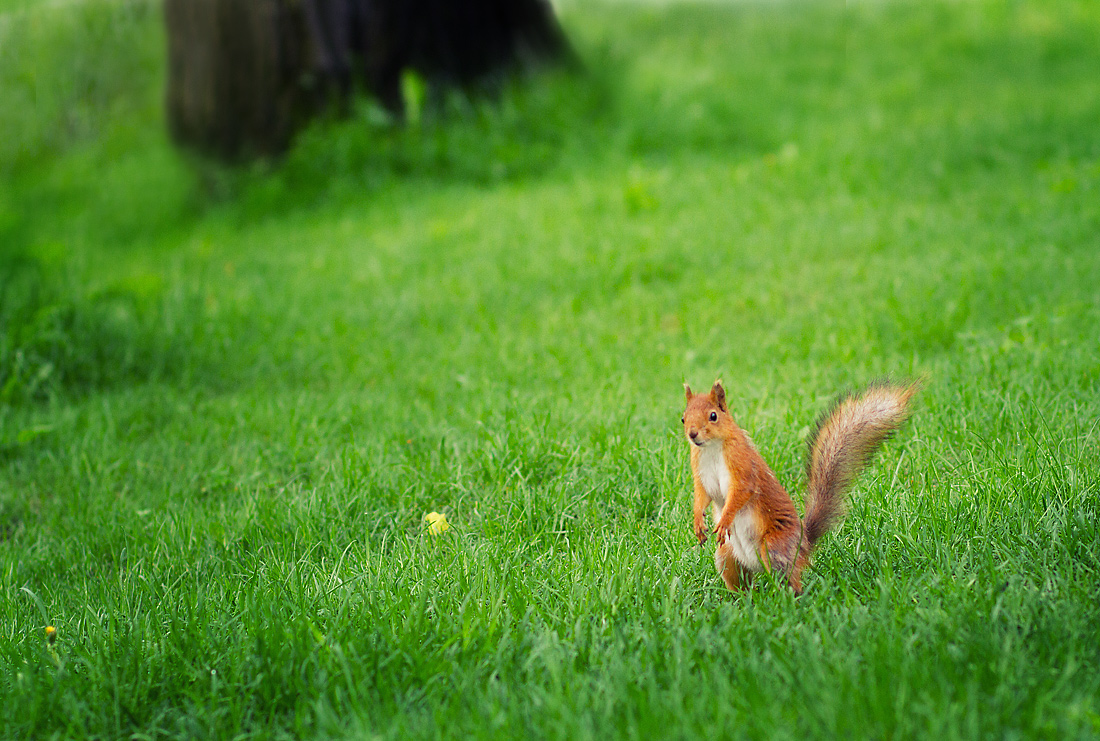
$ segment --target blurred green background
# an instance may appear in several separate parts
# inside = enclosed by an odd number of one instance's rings
[[[142,0],[0,1],[0,615],[0,734],[9,737],[731,737],[1096,737],[1100,732],[1100,575],[1097,486],[1100,469],[1100,8],[1091,0],[821,3],[562,3],[558,15],[586,68],[515,79],[493,100],[454,94],[411,126],[396,126],[367,99],[307,127],[284,157],[228,167],[180,151],[169,142],[163,116],[164,34],[158,3]],[[691,534],[688,457],[678,429],[683,380],[701,387],[722,376],[734,414],[799,501],[805,431],[836,392],[884,375],[928,379],[916,417],[861,480],[846,525],[824,541],[799,600],[769,583],[737,598],[726,593]],[[422,517],[445,511],[452,529],[430,539]]]

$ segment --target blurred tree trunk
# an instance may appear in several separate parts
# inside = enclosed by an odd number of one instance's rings
[[[282,152],[299,125],[331,101],[345,101],[358,82],[398,116],[402,113],[401,77],[405,70],[416,70],[433,88],[474,86],[537,63],[569,57],[569,47],[546,0],[165,0],[168,53],[167,114],[172,135],[182,144],[227,158]]]
[[[244,153],[273,153],[285,148],[302,108],[299,72],[304,65],[306,40],[301,15],[288,0],[166,0],[164,13],[168,32],[168,67],[167,108],[170,130],[177,140],[202,150],[228,157]]]

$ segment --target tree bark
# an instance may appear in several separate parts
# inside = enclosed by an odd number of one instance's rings
[[[307,41],[300,15],[287,0],[165,0],[165,18],[168,29],[168,72],[167,101],[169,126],[176,140],[225,157],[275,153],[284,150],[303,111],[300,77],[303,70]]]
[[[165,0],[168,53],[167,115],[172,135],[182,144],[229,159],[283,152],[296,129],[330,100],[346,100],[358,82],[395,114],[402,114],[401,75],[406,70],[415,70],[434,87],[472,87],[529,65],[569,56],[569,48],[547,0]]]

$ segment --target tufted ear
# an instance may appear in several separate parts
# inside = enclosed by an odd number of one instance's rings
[[[724,412],[728,412],[725,391],[720,380],[717,380],[714,385],[711,391],[711,396],[720,410]]]
[[[690,402],[693,396],[693,393],[690,387],[687,383],[684,383],[684,387],[686,398],[686,400]]]

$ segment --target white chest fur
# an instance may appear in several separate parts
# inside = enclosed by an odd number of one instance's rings
[[[724,457],[721,444],[716,442],[702,447],[698,461],[700,481],[713,503],[712,513],[715,523],[719,520],[728,495],[731,479]],[[758,571],[762,568],[759,557],[760,541],[755,519],[749,507],[745,506],[735,515],[726,546],[735,558],[745,567],[751,571]]]
[[[730,475],[723,456],[722,447],[719,441],[714,441],[703,446],[700,451],[698,463],[700,480],[708,495],[720,510],[724,505],[727,497],[730,484]]]

